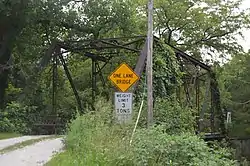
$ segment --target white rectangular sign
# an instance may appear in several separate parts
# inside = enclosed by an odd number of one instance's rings
[[[131,93],[125,93],[115,92],[115,110],[117,119],[119,123],[125,123],[131,120],[132,118],[132,106],[133,94]]]

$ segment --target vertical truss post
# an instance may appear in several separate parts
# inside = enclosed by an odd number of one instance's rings
[[[97,77],[96,79],[97,71],[96,70],[97,66],[96,59],[92,58],[92,104],[94,105],[96,95],[97,85],[96,86],[97,82]]]
[[[97,63],[97,71],[98,69],[97,74],[99,74],[99,76],[102,82],[103,87],[104,89],[108,88],[106,87],[106,83],[102,72],[103,67],[105,67],[107,63],[107,62],[104,64],[102,68],[100,66],[98,62]],[[107,94],[105,90],[105,94],[107,98],[108,101],[109,99],[109,95],[108,92]]]
[[[84,111],[82,107],[81,101],[75,86],[73,82],[73,80],[70,73],[65,61],[62,55],[63,54],[59,54],[59,58],[60,58],[62,64],[65,71],[65,73],[69,81],[75,96],[75,97],[77,101],[78,107],[79,110],[83,112]]]
[[[198,130],[199,130],[200,126],[199,128],[200,125],[199,122],[200,108],[200,102],[199,104],[200,100],[200,82],[199,78],[197,78],[196,83],[196,102],[197,114],[197,118],[196,118]]]
[[[184,84],[183,82],[184,87],[184,91],[186,96],[186,101],[187,105],[191,107],[192,109],[192,105],[190,96],[188,86],[188,82],[185,78]]]
[[[222,135],[227,135],[225,127],[224,118],[225,118],[221,108],[220,96],[220,92],[218,88],[218,83],[216,78],[216,74],[213,72],[210,73],[211,79],[211,93],[212,111],[213,115],[212,113],[213,127],[212,125],[214,132],[215,130],[215,125],[216,124],[216,127],[218,127],[220,132]],[[217,120],[216,123],[215,120]]]
[[[55,54],[53,56],[53,75],[52,92],[52,106],[53,116],[55,116],[56,120],[55,118],[54,130],[54,134],[58,133],[57,132],[56,130],[57,114],[57,93],[58,77],[58,56],[57,56],[60,52],[60,48],[57,47],[55,51]]]
[[[184,72],[184,68],[183,63],[181,59],[179,54],[177,53],[175,53],[175,54],[180,65],[179,66],[180,71],[183,72]],[[178,93],[179,91],[179,101],[182,102],[182,92],[182,88],[185,83],[185,79],[183,83],[183,84],[179,86],[178,90],[179,89]],[[186,93],[185,89],[186,90],[187,89],[183,88],[184,93]],[[183,98],[184,101],[186,99],[184,98]]]
[[[215,109],[214,96],[213,81],[214,81],[212,77],[210,80],[210,85],[211,99],[211,109],[210,122],[211,132],[214,133],[215,131],[215,114],[214,116],[215,112]]]
[[[102,68],[100,68],[100,66],[98,62],[96,62],[96,68],[98,69],[97,73],[98,73],[102,82],[104,89],[106,86],[105,80],[102,73]]]

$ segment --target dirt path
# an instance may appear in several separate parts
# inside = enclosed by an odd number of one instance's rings
[[[25,136],[19,137],[8,139],[0,140],[0,150],[1,150],[9,146],[19,143],[21,143],[21,142],[33,139],[37,139],[45,137],[48,137],[44,135],[45,136]]]
[[[55,152],[57,152],[61,151],[63,147],[62,138],[56,138],[54,139],[53,139],[42,141],[26,147],[12,151],[2,155],[0,155],[0,165],[3,166],[39,166],[43,165],[50,160]]]

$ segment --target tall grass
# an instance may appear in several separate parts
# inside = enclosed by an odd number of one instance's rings
[[[98,165],[118,165],[117,161],[122,157],[124,152],[129,153],[129,139],[132,130],[132,126],[126,125],[127,126],[112,123],[113,119],[111,104],[105,103],[104,105],[102,101],[97,103],[96,112],[89,112],[83,116],[79,116],[70,124],[65,141],[65,145],[67,152],[61,154],[50,162],[50,165],[76,166],[77,165],[91,166]]]
[[[131,125],[120,125],[113,123],[112,108],[108,103],[103,104],[104,102],[100,101],[97,105],[97,110],[81,116],[79,116],[70,124],[65,141],[66,151],[53,159],[48,165],[51,166],[127,166],[163,166],[170,165],[181,166],[185,165],[204,166],[234,166],[236,162],[230,159],[231,155],[228,150],[224,148],[210,149],[203,140],[194,135],[187,132],[185,133],[179,131],[175,133],[176,132],[167,133],[165,129],[166,125],[154,127],[150,129],[138,129],[135,135],[132,145],[129,145],[129,140],[131,135],[132,127]],[[167,108],[163,104],[161,107]]]

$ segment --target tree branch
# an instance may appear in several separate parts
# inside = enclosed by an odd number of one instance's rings
[[[222,37],[227,35],[233,32],[225,32],[225,33],[214,35],[211,36],[201,40],[202,41],[208,41],[212,39]]]

